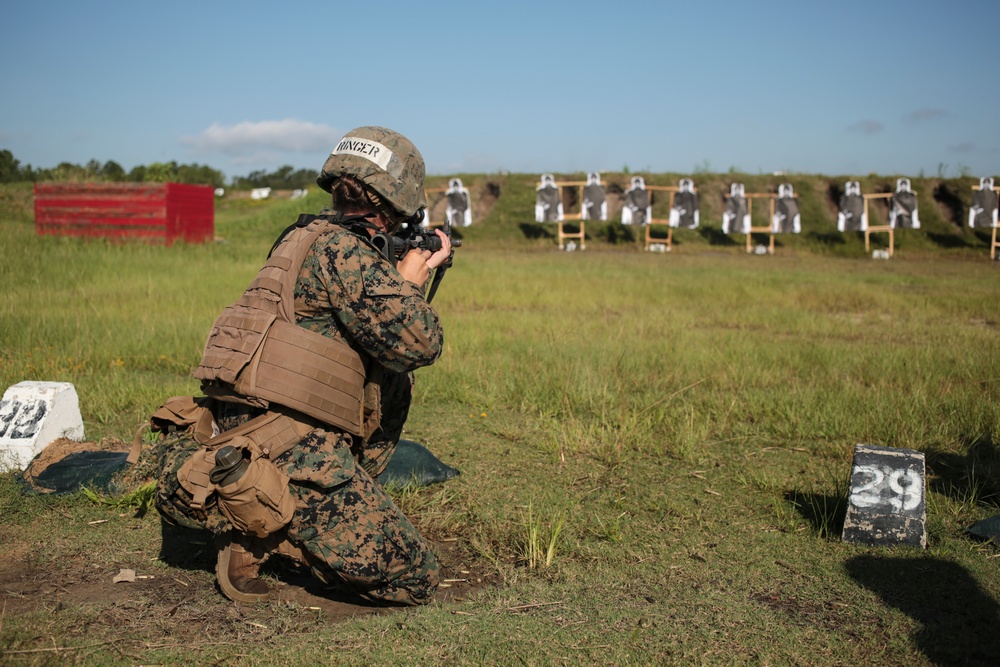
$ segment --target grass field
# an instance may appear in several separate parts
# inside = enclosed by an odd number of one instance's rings
[[[866,259],[859,239],[828,245],[823,228],[784,243],[774,257],[747,256],[740,247],[689,232],[670,255],[642,254],[637,243],[588,242],[587,252],[557,253],[550,231],[536,234],[510,201],[529,201],[531,187],[504,183],[504,194],[482,224],[462,231],[465,242],[435,301],[446,329],[446,351],[437,365],[417,372],[417,396],[405,436],[423,443],[463,474],[441,486],[398,491],[400,505],[441,550],[453,582],[429,608],[337,614],[295,598],[253,608],[229,603],[216,592],[205,555],[181,563],[161,556],[159,519],[76,495],[55,498],[23,494],[13,474],[0,476],[0,662],[7,664],[605,664],[920,665],[995,664],[1000,653],[1000,550],[966,536],[967,526],[1000,511],[1000,270],[977,239],[945,244],[911,233],[888,263]],[[165,248],[34,236],[28,189],[11,187],[0,200],[4,260],[0,267],[0,385],[32,379],[75,383],[89,439],[110,447],[128,438],[164,398],[198,391],[190,376],[213,318],[252,278],[276,233],[301,210],[315,210],[323,202],[225,202],[218,207],[216,244]],[[852,450],[857,442],[918,449],[928,457],[928,549],[861,547],[840,542]],[[122,567],[153,578],[128,584],[110,583]]]

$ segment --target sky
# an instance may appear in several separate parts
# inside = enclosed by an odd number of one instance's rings
[[[380,125],[402,132],[421,149],[430,174],[517,172],[711,172],[921,175],[1000,175],[1000,77],[996,69],[1000,5],[994,0],[926,1],[758,2],[715,0],[684,2],[436,2],[354,1],[258,3],[223,0],[192,2],[5,0],[0,30],[0,146],[24,164],[39,168],[113,160],[124,167],[171,161],[209,165],[230,177],[287,166],[318,170],[339,138],[358,125]]]

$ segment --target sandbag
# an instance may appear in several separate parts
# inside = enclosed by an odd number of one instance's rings
[[[1000,545],[1000,515],[996,515],[977,522],[967,529],[967,533],[984,540],[992,540]]]
[[[120,478],[119,473],[127,468],[126,461],[129,452],[104,449],[99,451],[97,443],[76,441],[66,438],[60,438],[47,446],[33,458],[21,476],[26,491],[44,494],[62,494],[78,492],[83,486],[98,491],[113,491]]]
[[[449,466],[441,461],[425,447],[413,441],[401,439],[396,449],[382,473],[378,477],[378,481],[383,487],[390,486],[405,486],[409,485],[424,486],[444,482],[460,474],[458,470]]]
[[[24,473],[24,480],[32,491],[45,494],[56,494],[73,493],[84,487],[94,490],[111,491],[116,474],[126,467],[127,452],[99,451],[81,451],[69,454],[64,458],[44,468],[37,474],[30,474],[30,469]]]

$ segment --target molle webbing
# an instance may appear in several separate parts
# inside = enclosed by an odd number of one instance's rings
[[[181,486],[191,494],[190,507],[198,511],[203,511],[210,495],[216,490],[216,485],[210,481],[210,475],[215,465],[215,452],[223,445],[238,438],[245,444],[252,443],[263,457],[272,461],[291,449],[318,425],[285,413],[269,411],[235,428],[218,434],[207,440],[198,439],[204,434],[194,431],[195,438],[205,446],[197,450],[178,471],[177,476]],[[211,412],[205,407],[204,411],[211,419]]]
[[[245,294],[240,301],[227,307],[216,321],[211,332],[200,364],[194,373],[195,378],[207,381],[215,380],[234,385],[258,351],[268,331],[277,318],[274,311],[277,307],[275,303],[249,296]]]
[[[271,411],[254,418],[237,427],[214,436],[205,444],[209,447],[215,449],[237,437],[244,437],[255,443],[264,457],[273,460],[285,453],[319,425],[309,420],[305,420],[298,416]]]
[[[294,409],[358,435],[362,435],[365,371],[359,355],[345,343],[279,320],[273,323],[261,346],[248,367],[234,383],[234,389],[240,394],[257,397]]]
[[[202,380],[205,392],[212,396],[219,382],[230,386],[237,394],[247,397],[250,403],[266,407],[271,402],[290,408],[355,435],[364,435],[363,407],[365,371],[361,357],[345,341],[324,336],[296,325],[294,313],[294,287],[306,254],[321,233],[330,229],[332,223],[321,218],[292,230],[274,249],[267,262],[239,301],[226,308],[216,321],[208,339],[201,363],[194,373],[194,378]]]

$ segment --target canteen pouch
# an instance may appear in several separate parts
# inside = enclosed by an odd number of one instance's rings
[[[219,509],[238,531],[264,537],[281,529],[289,523],[297,506],[288,486],[289,478],[270,460],[254,455],[243,477],[230,485],[215,487]],[[250,439],[236,436],[229,444],[236,448],[255,452],[256,448]]]

